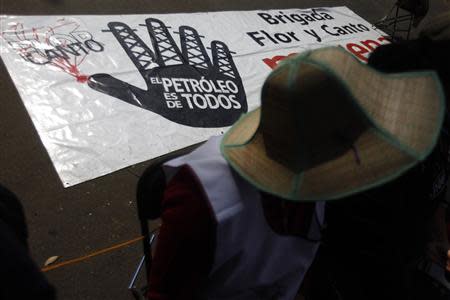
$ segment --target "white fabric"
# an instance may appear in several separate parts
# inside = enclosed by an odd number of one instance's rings
[[[266,222],[261,205],[259,192],[253,187],[231,170],[225,160],[221,156],[219,147],[221,138],[215,136],[195,151],[188,155],[171,161],[165,164],[164,168],[169,179],[180,166],[187,165],[194,171],[203,187],[213,210],[217,221],[217,237],[214,263],[210,274],[208,289],[205,293],[207,299],[279,299],[286,300],[294,299],[306,272],[313,260],[318,247],[318,242],[313,242],[299,237],[281,236],[274,233]],[[323,223],[324,211],[324,203],[316,203],[316,217],[311,225],[311,238],[317,238]]]

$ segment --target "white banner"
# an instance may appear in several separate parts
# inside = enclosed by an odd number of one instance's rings
[[[375,47],[388,42],[379,31],[346,7],[275,10],[265,11],[239,11],[183,14],[78,16],[0,16],[1,55],[65,188],[207,139],[211,136],[223,133],[241,114],[260,105],[260,89],[266,76],[283,58],[310,49],[333,45],[341,45],[364,62]]]

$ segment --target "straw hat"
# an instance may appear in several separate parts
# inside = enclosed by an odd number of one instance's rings
[[[243,116],[223,137],[221,148],[222,154],[234,170],[259,189],[286,199],[301,201],[312,201],[336,199],[385,183],[397,177],[423,159],[430,153],[436,143],[443,120],[444,110],[444,99],[440,83],[435,72],[422,72],[395,74],[380,73],[361,63],[341,48],[331,47],[308,52],[285,61],[269,75],[262,89],[262,107]]]

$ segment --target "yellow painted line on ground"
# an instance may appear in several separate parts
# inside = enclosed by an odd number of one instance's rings
[[[135,238],[125,242],[117,244],[107,248],[102,249],[81,257],[65,261],[55,264],[50,265],[42,268],[41,270],[42,272],[46,272],[52,270],[65,266],[78,263],[99,255],[100,255],[119,249],[127,246],[142,240],[145,237],[141,236],[136,238]]]

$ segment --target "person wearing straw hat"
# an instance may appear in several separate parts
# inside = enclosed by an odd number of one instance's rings
[[[441,86],[435,72],[423,72],[389,75],[380,73],[361,63],[341,48],[331,47],[307,52],[286,60],[269,75],[262,88],[261,107],[245,115],[222,137],[215,137],[190,154],[166,163],[164,168],[169,181],[163,202],[162,224],[151,272],[148,299],[294,299],[306,272],[313,261],[320,242],[324,219],[324,202],[349,196],[384,184],[398,177],[425,159],[434,148],[442,125],[445,105]]]
[[[437,143],[431,154],[422,162],[395,180],[381,187],[357,194],[327,205],[327,218],[328,230],[314,268],[316,273],[310,299],[448,299],[450,283],[446,277],[445,271],[450,271],[450,255],[447,230],[445,220],[447,201],[446,190],[450,172],[450,123],[447,115]],[[381,46],[375,50],[369,58],[368,64],[378,70],[389,73],[408,72],[422,70],[433,70],[437,72],[443,86],[447,104],[450,99],[450,25],[450,11],[430,20],[423,28],[419,39]],[[328,283],[323,282],[323,278],[327,278]]]

